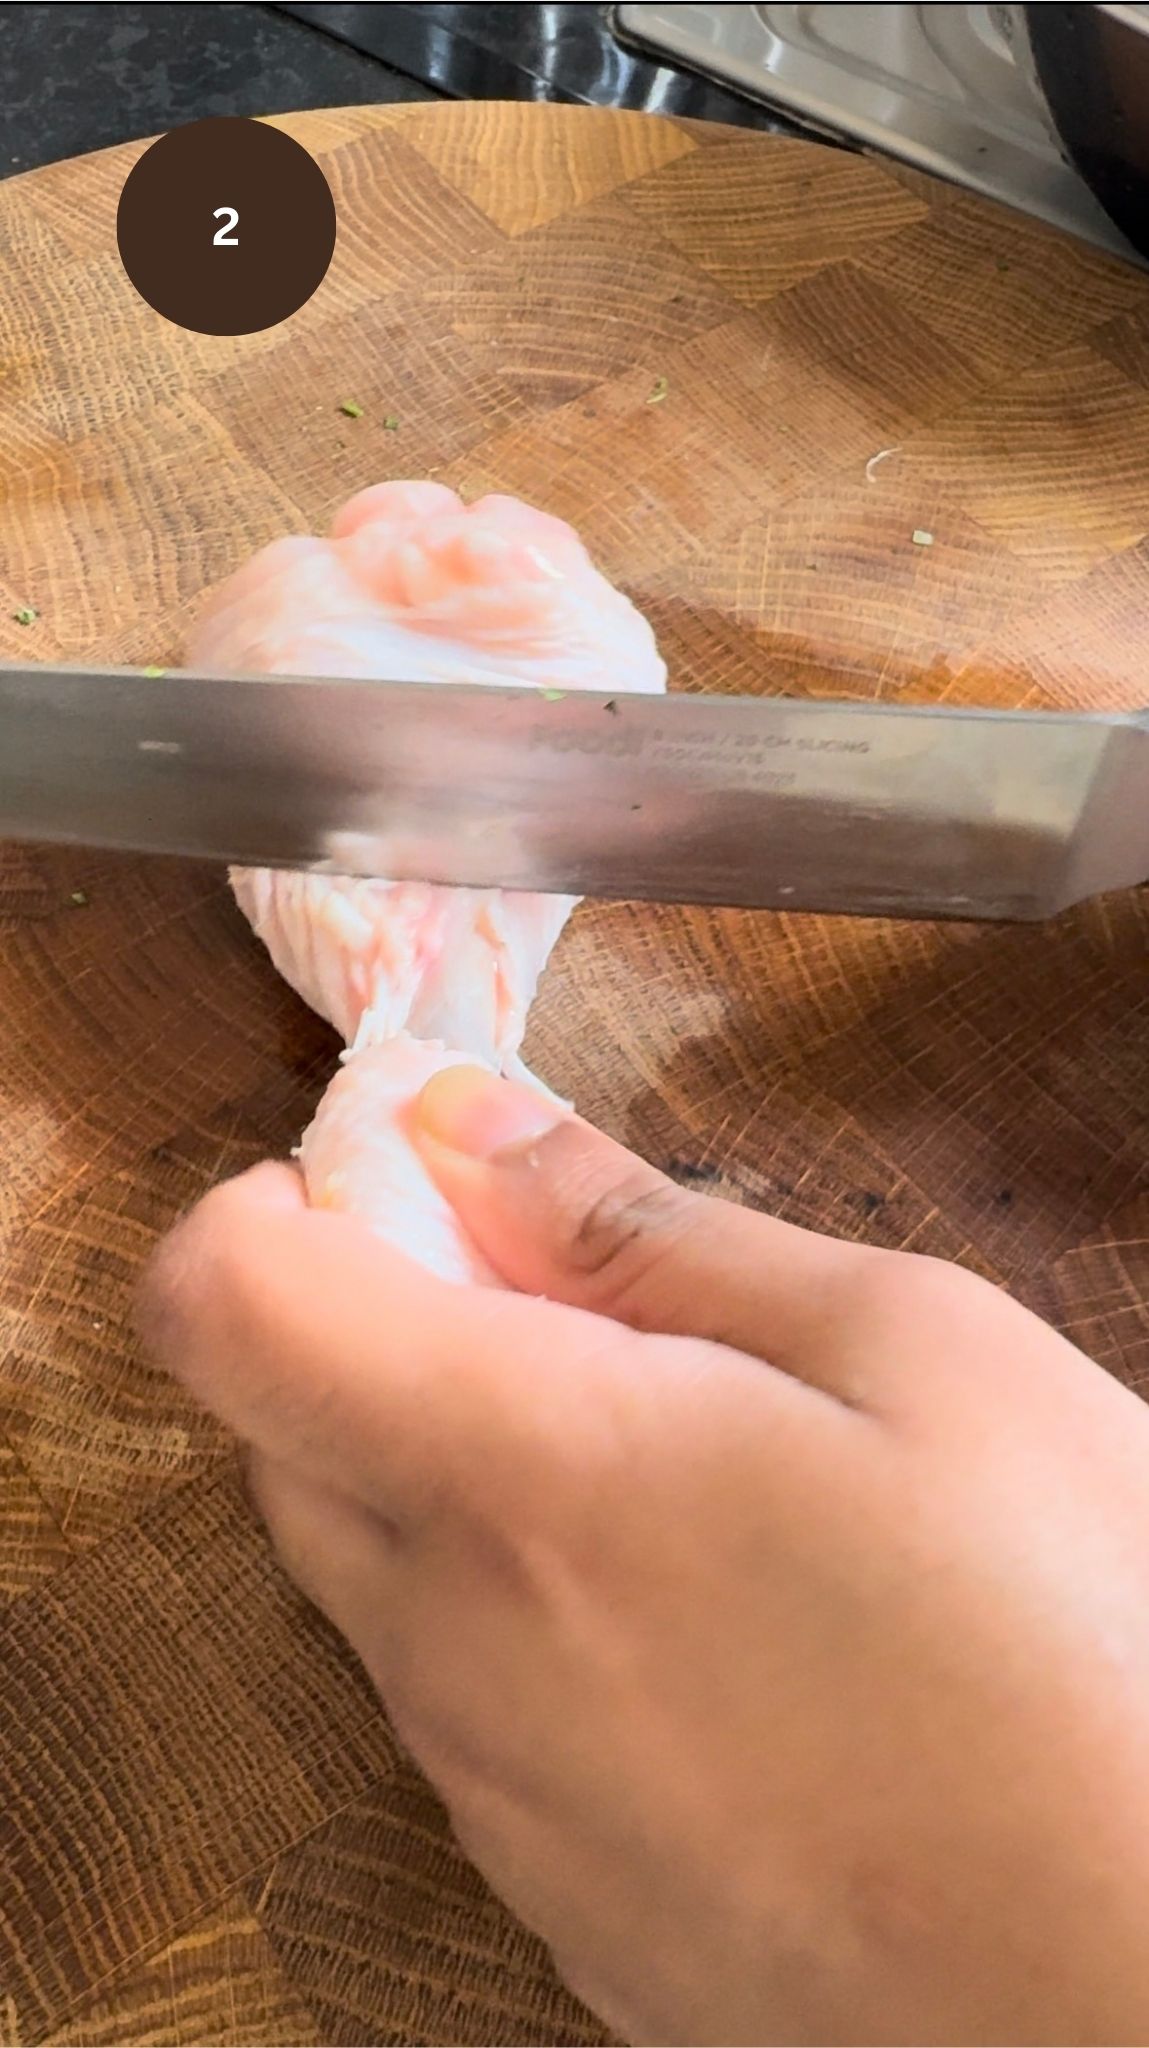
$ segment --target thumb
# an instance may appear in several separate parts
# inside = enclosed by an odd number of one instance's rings
[[[829,1349],[862,1264],[882,1256],[872,1250],[825,1238],[722,1200],[688,1191],[585,1123],[541,1100],[537,1092],[471,1067],[446,1069],[428,1083],[414,1107],[414,1133],[429,1169],[491,1265],[516,1288],[605,1314],[638,1330],[706,1338],[754,1355],[802,1378],[819,1379],[817,1359]]]

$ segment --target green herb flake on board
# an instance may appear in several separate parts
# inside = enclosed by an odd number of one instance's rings
[[[363,408],[353,400],[344,400],[339,407],[339,411],[348,418],[357,419],[363,417]]]
[[[38,611],[29,605],[17,609],[12,615],[14,621],[22,626],[28,626],[36,622],[39,617]]]
[[[152,679],[156,679],[164,677],[168,671],[162,666],[151,665],[144,668],[143,673],[146,678]]]
[[[665,400],[669,392],[669,383],[666,375],[660,375],[655,379],[647,399],[646,403],[650,405],[659,404]]]
[[[385,431],[397,431],[400,423],[398,417],[393,415],[388,415],[384,417],[382,424]]]

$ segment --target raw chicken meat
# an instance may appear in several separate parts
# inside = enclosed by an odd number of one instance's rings
[[[666,672],[647,621],[595,569],[573,528],[512,498],[492,494],[466,508],[453,491],[431,482],[394,482],[358,493],[336,516],[330,539],[294,537],[271,544],[214,593],[188,647],[188,660],[201,669],[659,692]],[[491,1282],[494,1277],[462,1235],[407,1139],[404,1118],[425,1080],[441,1066],[462,1061],[527,1076],[518,1055],[539,977],[576,898],[240,869],[231,876],[238,902],[284,977],[342,1035],[349,1050],[300,1147],[311,1201],[352,1210],[443,1277]]]
[[[469,1055],[417,1040],[404,1033],[351,1054],[327,1089],[316,1116],[301,1140],[299,1151],[311,1205],[355,1214],[391,1243],[446,1279],[500,1285],[499,1279],[462,1230],[452,1210],[427,1175],[407,1132],[412,1106],[425,1083],[445,1066],[469,1064]]]

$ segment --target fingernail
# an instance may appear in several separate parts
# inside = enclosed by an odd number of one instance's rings
[[[440,1144],[474,1159],[489,1159],[539,1138],[563,1121],[563,1112],[530,1088],[472,1067],[451,1067],[434,1076],[423,1089],[415,1106],[418,1129]]]

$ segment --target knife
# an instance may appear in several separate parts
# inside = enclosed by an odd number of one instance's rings
[[[761,697],[614,694],[482,686],[0,665],[0,837],[358,875],[582,895],[906,918],[1036,921],[1096,894],[1149,881],[1149,714],[1029,713]]]

